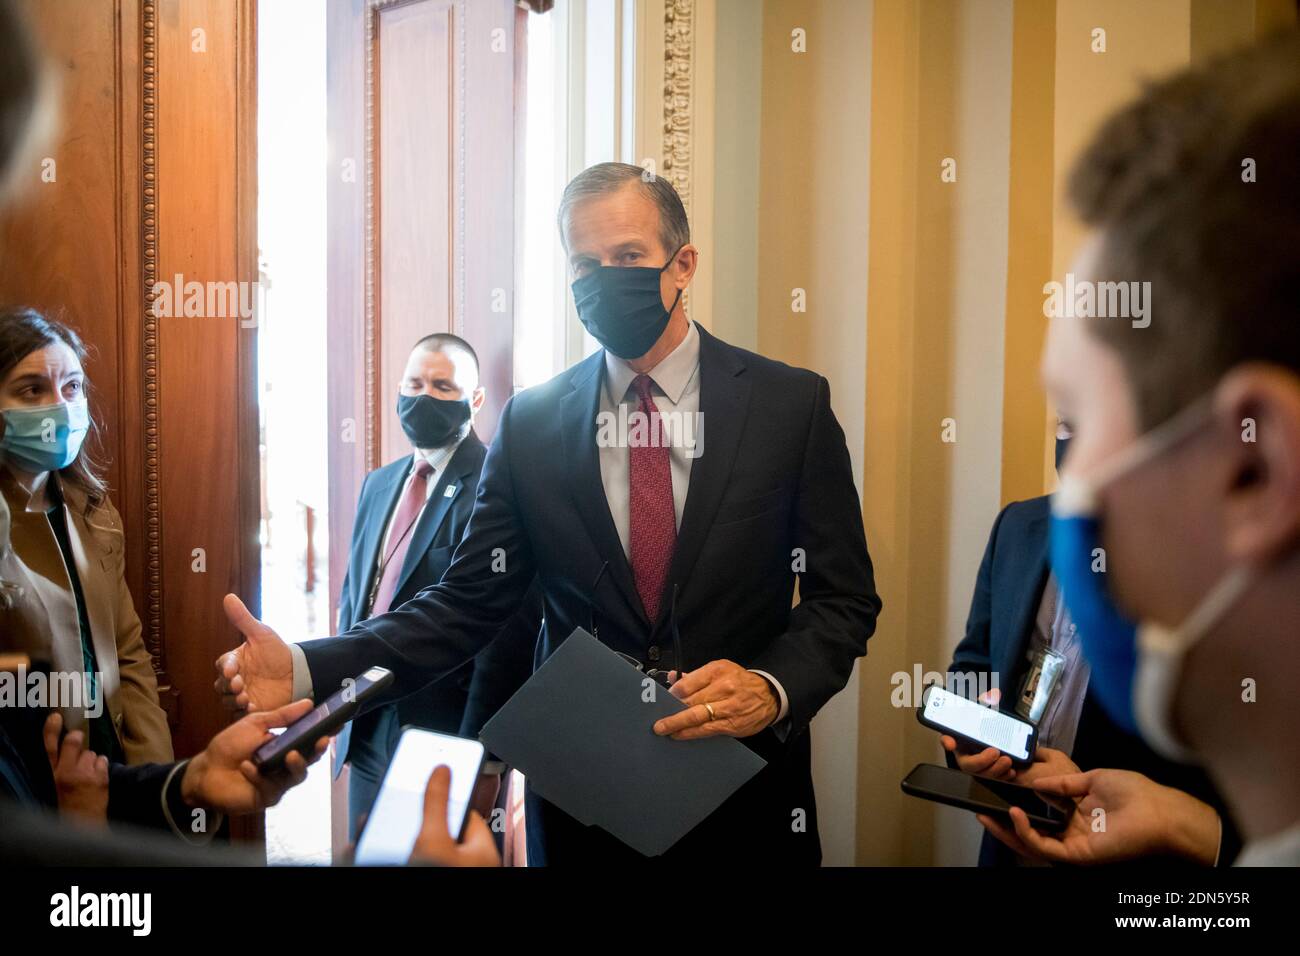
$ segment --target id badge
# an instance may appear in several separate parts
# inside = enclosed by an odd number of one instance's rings
[[[1064,656],[1050,649],[1040,649],[1034,653],[1020,696],[1015,709],[1018,715],[1036,726],[1041,720],[1055,692],[1059,687],[1066,661]]]

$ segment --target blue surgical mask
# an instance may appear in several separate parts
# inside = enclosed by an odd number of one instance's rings
[[[585,328],[608,351],[625,360],[637,358],[647,353],[662,335],[682,294],[679,289],[671,307],[664,311],[660,289],[660,275],[675,261],[676,251],[662,268],[600,266],[574,281],[572,287],[576,309]]]
[[[33,407],[21,406],[3,410],[4,434],[0,438],[0,450],[8,461],[31,473],[58,471],[71,465],[77,458],[90,425],[87,402],[72,402]]]
[[[1082,650],[1091,668],[1090,687],[1108,716],[1128,732],[1140,735],[1154,750],[1171,759],[1194,763],[1195,757],[1173,731],[1173,707],[1185,655],[1239,599],[1253,577],[1247,567],[1230,570],[1178,627],[1168,628],[1152,622],[1133,622],[1115,603],[1106,582],[1106,555],[1101,542],[1103,524],[1099,503],[1102,488],[1167,451],[1207,420],[1210,405],[1203,399],[1151,431],[1085,479],[1066,473],[1052,501],[1050,562],[1064,602],[1078,631]]]

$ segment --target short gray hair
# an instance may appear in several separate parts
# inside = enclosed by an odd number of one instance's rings
[[[640,184],[643,194],[655,204],[659,212],[660,224],[659,238],[666,252],[671,254],[690,242],[690,230],[686,212],[677,191],[664,177],[652,174],[638,166],[619,162],[605,162],[588,167],[572,179],[564,189],[557,214],[557,223],[562,241],[567,246],[565,239],[565,225],[574,206],[587,199],[612,193],[635,181]]]

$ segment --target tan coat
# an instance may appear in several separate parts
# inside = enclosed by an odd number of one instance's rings
[[[85,602],[106,706],[129,764],[173,761],[174,757],[166,715],[160,706],[155,675],[124,575],[124,540],[121,517],[108,501],[88,518],[84,514],[85,497],[77,488],[62,483],[68,531]],[[14,607],[0,610],[0,652],[25,653],[35,661],[48,661],[53,671],[80,674],[84,669],[76,601],[58,542],[47,518],[39,506],[29,510],[32,496],[0,465],[0,487],[10,512],[11,549],[7,555],[0,541],[0,578],[23,589]],[[86,719],[81,707],[60,708],[68,729],[86,729]]]

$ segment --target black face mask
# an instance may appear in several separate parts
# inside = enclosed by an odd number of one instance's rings
[[[1057,437],[1055,441],[1055,468],[1059,472],[1068,450],[1071,438],[1061,438]]]
[[[647,353],[662,335],[682,294],[679,288],[671,308],[663,310],[659,277],[674,261],[679,248],[662,268],[600,266],[573,282],[571,286],[578,315],[585,328],[608,351],[622,359],[635,359]]]
[[[397,410],[402,428],[414,447],[421,449],[434,449],[446,446],[458,438],[471,417],[471,407],[469,399],[455,400],[440,400],[426,394],[411,396],[399,394]]]

